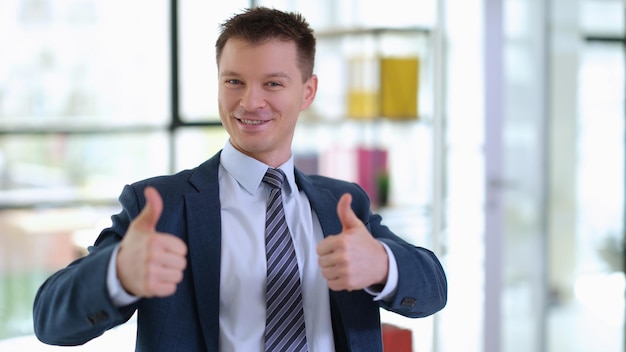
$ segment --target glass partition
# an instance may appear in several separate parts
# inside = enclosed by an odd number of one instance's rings
[[[554,62],[552,139],[550,153],[551,169],[550,220],[548,246],[548,295],[546,345],[547,351],[622,351],[624,347],[624,241],[624,119],[625,76],[624,37],[625,11],[623,1],[582,0],[577,8],[566,2],[555,2],[553,9],[554,16],[553,51]]]

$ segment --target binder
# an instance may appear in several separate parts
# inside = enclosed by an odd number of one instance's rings
[[[393,119],[412,119],[418,117],[418,87],[419,61],[417,57],[387,57],[380,60],[380,80],[381,94],[380,98],[381,116]]]

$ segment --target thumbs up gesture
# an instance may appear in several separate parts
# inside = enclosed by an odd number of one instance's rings
[[[350,205],[352,199],[350,194],[344,194],[340,199],[337,206],[337,212],[342,224],[342,230],[339,234],[327,237],[319,243],[317,247],[318,261],[323,277],[327,279],[329,288],[333,290],[359,290],[373,285],[386,283],[388,271],[388,256],[382,244],[374,238],[353,211]]]
[[[116,264],[118,277],[124,289],[131,294],[141,297],[163,297],[171,295],[176,291],[177,284],[182,280],[186,263],[187,245],[179,238],[170,234],[156,232],[156,225],[161,215],[163,208],[163,202],[160,195],[154,187],[147,187],[144,192],[146,200],[146,205],[140,213],[131,223],[121,243]]]

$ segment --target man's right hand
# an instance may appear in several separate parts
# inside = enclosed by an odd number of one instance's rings
[[[147,187],[144,192],[146,200],[146,205],[140,213],[131,223],[121,243],[117,258],[116,266],[118,278],[122,286],[128,293],[140,297],[164,297],[174,294],[178,284],[183,278],[183,272],[186,266],[187,245],[179,238],[170,234],[156,232],[156,225],[161,215],[163,208],[163,202],[160,195],[154,187]]]

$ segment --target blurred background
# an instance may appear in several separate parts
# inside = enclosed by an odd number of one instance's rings
[[[83,254],[118,210],[117,196],[126,183],[195,166],[223,147],[227,137],[219,123],[214,45],[219,23],[247,6],[261,5],[302,12],[316,30],[318,45],[316,69],[320,82],[316,103],[301,116],[293,150],[301,169],[361,183],[370,194],[385,223],[410,242],[435,250],[445,266],[449,282],[448,307],[431,317],[411,321],[382,311],[383,321],[411,330],[414,351],[515,352],[624,351],[625,315],[624,245],[625,199],[625,2],[621,0],[390,0],[251,1],[149,0],[0,0],[0,350],[50,351],[54,350],[119,351],[134,350],[134,320],[81,347],[57,348],[39,344],[33,334],[31,311],[34,294],[46,277]]]

